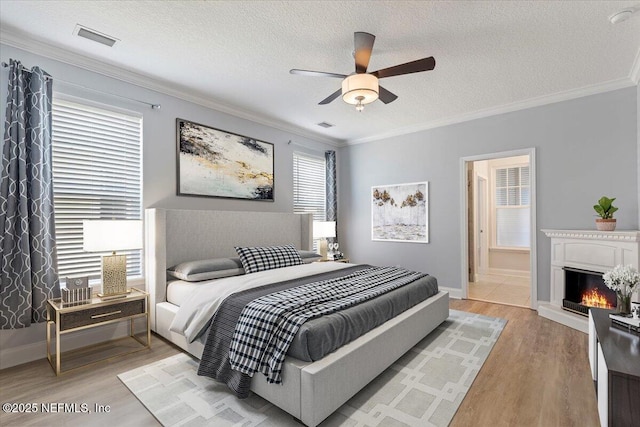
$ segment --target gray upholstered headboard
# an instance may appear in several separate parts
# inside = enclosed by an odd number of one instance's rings
[[[145,268],[146,288],[150,294],[150,304],[152,312],[152,324],[155,324],[155,304],[166,300],[166,268],[184,261],[237,256],[233,246],[259,246],[293,244],[297,249],[312,250],[312,214],[306,214],[193,210],[184,210],[151,208],[145,210]]]

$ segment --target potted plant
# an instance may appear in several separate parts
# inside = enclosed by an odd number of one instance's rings
[[[596,226],[597,230],[602,231],[614,231],[616,227],[616,219],[613,218],[613,213],[619,209],[613,206],[612,204],[615,198],[609,198],[604,196],[599,199],[598,204],[594,205],[594,209],[601,218],[596,219]]]

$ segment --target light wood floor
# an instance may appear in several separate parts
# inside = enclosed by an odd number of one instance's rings
[[[530,279],[527,277],[520,277],[496,275],[478,275],[476,282],[469,282],[468,289],[468,298],[473,300],[518,306],[527,308],[531,306],[530,289]]]
[[[539,316],[536,311],[525,308],[467,300],[451,300],[450,308],[507,319],[508,323],[453,419],[450,427],[487,426],[495,427],[504,426],[585,426],[599,426],[595,389],[591,378],[588,357],[588,335]]]
[[[485,426],[545,426],[598,426],[595,390],[590,377],[587,352],[587,335],[541,317],[529,309],[467,300],[451,300],[450,308],[508,319],[508,323],[461,405],[451,424],[452,427]],[[24,414],[20,415],[0,413],[0,425],[5,426],[158,426],[157,422],[117,378],[117,374],[178,353],[179,349],[154,335],[151,349],[74,371],[57,378],[45,359],[0,371],[0,402],[69,403],[87,403],[93,412],[95,404],[110,406],[110,413],[74,413]]]

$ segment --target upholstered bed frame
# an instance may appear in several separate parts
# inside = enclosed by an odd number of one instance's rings
[[[188,343],[183,336],[168,330],[178,308],[166,300],[166,267],[191,260],[236,256],[233,246],[259,246],[285,244],[294,244],[298,249],[310,250],[312,246],[312,215],[280,213],[153,209],[145,210],[145,237],[146,285],[150,294],[152,330],[200,359],[204,347],[200,342]],[[256,375],[250,387],[253,391],[309,426],[316,426],[434,329],[448,317],[448,293],[440,291],[439,293],[316,362],[306,362],[291,358],[286,359],[282,375],[283,383],[279,385],[268,384],[262,375]]]

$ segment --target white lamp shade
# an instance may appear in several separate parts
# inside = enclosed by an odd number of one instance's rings
[[[142,230],[142,221],[138,220],[83,220],[83,250],[89,252],[98,252],[124,250],[139,249],[143,247]]]
[[[378,97],[379,88],[378,84],[378,80],[374,75],[363,73],[361,74],[354,74],[347,77],[342,81],[342,94],[343,100],[347,103],[355,105],[359,103],[363,104],[367,104],[375,101]]]
[[[313,226],[313,239],[329,238],[336,237],[336,221],[314,221]]]

